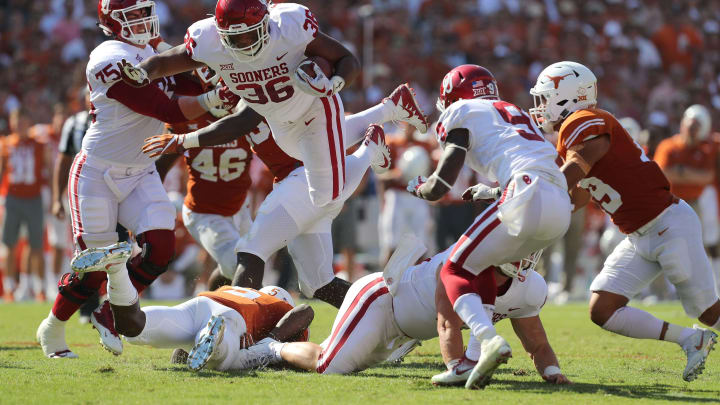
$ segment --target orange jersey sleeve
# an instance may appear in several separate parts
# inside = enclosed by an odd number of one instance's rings
[[[603,134],[611,134],[616,129],[613,124],[621,125],[616,121],[607,119],[610,114],[605,111],[597,109],[580,110],[570,115],[563,123],[559,132],[559,136],[557,146],[557,150],[560,156],[565,160],[567,150],[576,145]]]
[[[233,309],[241,314],[246,323],[247,331],[253,338],[256,342],[266,337],[284,315],[293,308],[290,304],[278,298],[250,288],[224,286],[214,291],[200,293],[199,296],[204,296]]]

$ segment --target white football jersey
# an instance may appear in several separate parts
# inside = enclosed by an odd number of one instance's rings
[[[164,123],[154,118],[137,113],[116,100],[107,97],[107,92],[110,87],[121,79],[117,64],[123,59],[135,64],[157,53],[150,45],[142,49],[120,41],[109,40],[100,44],[91,52],[86,70],[86,77],[89,88],[92,107],[91,113],[95,117],[83,139],[82,148],[89,156],[122,166],[146,167],[154,161],[140,150],[145,138],[164,133]],[[168,96],[172,98],[173,77],[160,79],[155,82]]]
[[[444,146],[447,135],[451,130],[458,128],[468,129],[470,135],[468,152],[466,156],[466,163],[482,177],[493,182],[497,181],[501,187],[507,185],[514,175],[522,171],[538,170],[554,176],[563,182],[564,178],[555,162],[557,154],[553,145],[547,141],[527,113],[516,106],[500,100],[471,99],[458,101],[452,104],[441,114],[435,130],[440,144]]]
[[[450,248],[421,263],[407,269],[404,273],[393,301],[394,315],[399,328],[410,337],[421,340],[425,340],[437,337],[437,312],[435,304],[435,294],[438,274],[453,248]],[[512,280],[510,288],[502,295],[496,298],[495,309],[492,319],[493,323],[506,318],[524,318],[538,315],[547,298],[547,284],[541,275],[534,271],[530,271],[525,275]]]
[[[268,27],[270,37],[261,54],[258,58],[249,62],[237,61],[222,45],[213,17],[198,21],[189,27],[185,40],[187,52],[195,60],[207,65],[220,74],[225,84],[235,93],[242,97],[252,109],[267,119],[270,124],[296,121],[309,109],[315,97],[295,88],[290,77],[301,61],[305,59],[305,48],[315,37],[318,28],[315,18],[307,8],[298,4],[283,3],[271,6]]]

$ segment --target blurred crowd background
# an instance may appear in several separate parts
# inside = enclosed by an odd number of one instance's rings
[[[678,132],[683,111],[691,104],[702,104],[710,110],[714,122],[720,122],[720,0],[309,0],[300,2],[315,12],[322,30],[350,47],[364,64],[361,80],[341,93],[347,111],[359,111],[378,102],[400,83],[411,82],[425,111],[434,120],[438,115],[434,106],[442,76],[452,67],[469,62],[490,68],[498,80],[501,98],[526,109],[533,106],[529,91],[542,68],[555,61],[572,60],[585,64],[598,76],[599,106],[621,117],[633,117],[644,131],[639,139],[651,156],[660,142]],[[51,216],[47,192],[62,125],[67,118],[84,109],[85,67],[89,52],[105,38],[97,27],[97,0],[0,0],[0,136],[10,134],[9,116],[23,105],[31,118],[33,136],[42,141],[46,148],[45,185],[46,218]],[[401,204],[402,172],[394,178],[369,178],[336,222],[337,267],[354,278],[382,266],[392,244],[383,229],[400,227],[386,207]],[[585,298],[587,285],[602,264],[601,233],[608,226],[603,214],[592,209],[576,215],[576,231],[570,242],[546,253],[543,268],[557,302]],[[459,203],[459,194],[476,179],[466,172],[452,195],[445,200],[403,220],[417,234],[423,234],[431,252],[449,246],[483,206]],[[173,269],[150,293],[159,298],[177,298],[194,292],[199,275],[215,266],[189,238],[177,238],[184,243]],[[189,24],[214,13],[215,0],[155,0],[163,38],[171,44],[180,44]],[[46,243],[44,291],[37,291],[22,263],[19,284],[13,297],[5,293],[5,299],[51,299],[58,276],[66,271],[72,245],[69,240],[58,250]],[[421,146],[431,158],[436,157],[433,133],[422,136],[404,127],[391,125],[386,128],[397,139],[396,162],[410,145]],[[255,158],[253,170],[255,207],[270,189],[262,164]],[[286,254],[280,254],[267,270],[292,287],[293,281]],[[184,184],[180,167],[166,182],[169,192],[181,201]],[[651,296],[671,297],[662,287]],[[63,261],[53,258],[54,250],[63,252]]]

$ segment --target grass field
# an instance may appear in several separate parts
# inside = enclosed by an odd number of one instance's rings
[[[48,304],[0,304],[0,404],[86,404],[109,403],[136,404],[174,403],[293,404],[393,404],[456,403],[463,400],[517,403],[634,403],[665,402],[669,403],[720,402],[720,353],[713,353],[709,359],[705,373],[692,383],[685,383],[681,378],[685,358],[679,347],[670,343],[630,339],[604,332],[589,321],[585,304],[575,304],[561,307],[547,306],[541,316],[564,373],[576,384],[559,388],[542,382],[507,321],[500,322],[498,329],[514,348],[514,358],[496,372],[493,382],[484,391],[468,391],[458,388],[434,388],[428,380],[443,369],[436,340],[427,342],[410,354],[402,364],[383,365],[351,376],[324,376],[291,370],[227,373],[208,371],[194,373],[181,366],[168,364],[171,351],[126,345],[123,356],[114,357],[100,348],[97,334],[90,326],[78,324],[75,317],[68,322],[67,337],[70,346],[81,358],[76,360],[52,360],[44,358],[34,339],[36,327],[49,310]],[[335,313],[333,307],[313,301],[316,317],[311,329],[311,339],[319,343],[329,332]],[[690,325],[679,304],[664,304],[651,307],[650,311],[667,320]]]

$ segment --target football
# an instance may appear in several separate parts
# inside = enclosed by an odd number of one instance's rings
[[[333,71],[333,67],[329,61],[322,57],[318,56],[311,56],[301,61],[300,66],[307,61],[311,61],[317,65],[322,70],[326,77],[331,78]],[[314,70],[310,64],[302,66],[303,71],[308,74],[311,78],[315,78],[315,74]]]

